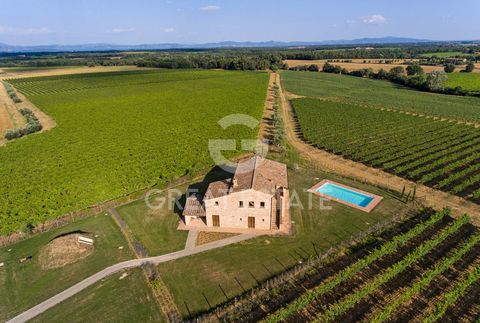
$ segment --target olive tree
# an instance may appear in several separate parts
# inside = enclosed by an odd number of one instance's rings
[[[443,87],[444,82],[447,80],[447,76],[445,72],[441,71],[432,71],[427,77],[426,83],[426,87],[430,90],[435,91],[442,89]]]

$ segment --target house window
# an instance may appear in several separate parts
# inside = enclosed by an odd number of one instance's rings
[[[219,206],[219,202],[217,201],[215,201],[215,206]]]
[[[265,208],[265,202],[260,202],[260,208]]]
[[[250,201],[249,203],[249,207],[252,208],[254,208],[254,201]]]
[[[244,207],[243,201],[239,201],[239,207],[242,208]]]

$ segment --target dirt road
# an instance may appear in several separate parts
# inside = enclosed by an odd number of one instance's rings
[[[383,187],[400,192],[404,186],[408,188],[412,188],[416,185],[416,196],[427,206],[437,209],[448,207],[452,210],[453,215],[458,216],[468,213],[475,224],[480,225],[480,206],[456,196],[424,186],[385,172],[381,170],[369,167],[364,165],[327,152],[307,144],[299,138],[298,134],[296,129],[297,125],[293,115],[293,110],[288,98],[282,88],[280,75],[276,74],[277,83],[280,87],[280,92],[283,117],[285,121],[285,127],[287,138],[293,147],[297,149],[301,154],[327,171],[354,178],[374,185]]]

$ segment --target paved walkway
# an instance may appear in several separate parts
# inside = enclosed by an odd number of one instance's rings
[[[188,235],[185,246],[185,250],[191,250],[195,248],[199,232],[198,230],[190,230],[188,233]]]
[[[81,291],[86,288],[94,284],[102,279],[122,270],[131,268],[138,267],[145,263],[150,262],[154,264],[158,264],[181,258],[222,247],[250,239],[259,236],[252,234],[244,234],[235,236],[203,245],[159,256],[125,261],[111,266],[83,280],[62,292],[50,298],[6,322],[25,322],[31,319]]]

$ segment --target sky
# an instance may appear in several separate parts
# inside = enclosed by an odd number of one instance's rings
[[[0,42],[12,45],[27,45],[108,43],[112,44],[177,43],[191,44],[224,41],[313,41],[392,36],[437,40],[480,40],[480,1],[476,0],[406,0],[399,2],[383,0],[300,0],[294,1],[276,0],[177,0],[40,0],[0,0]]]

